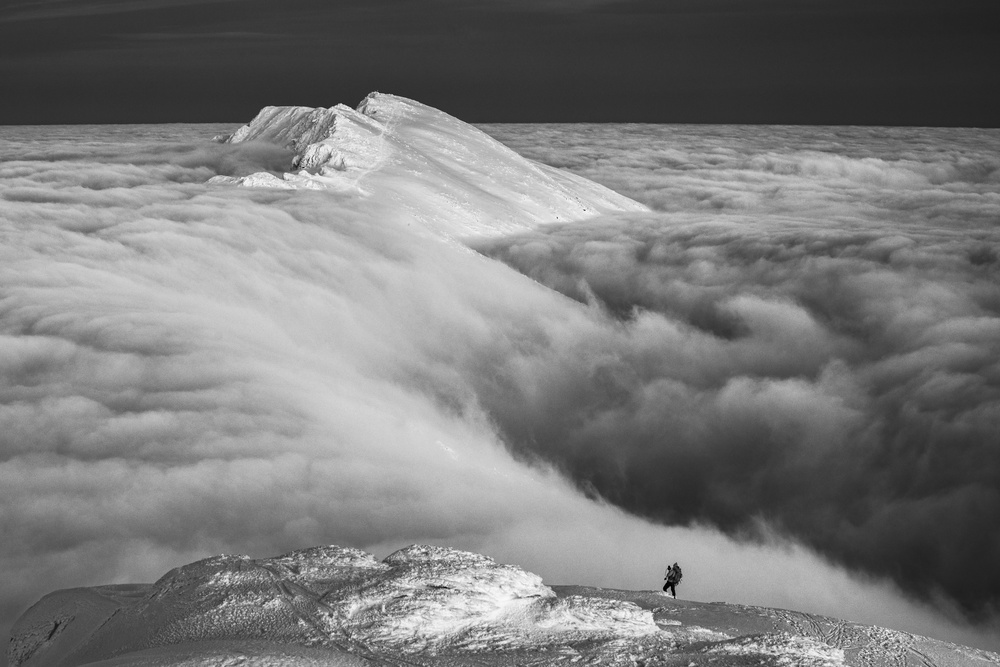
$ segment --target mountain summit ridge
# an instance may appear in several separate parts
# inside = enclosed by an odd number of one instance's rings
[[[254,119],[228,136],[215,137],[226,144],[259,141],[278,145],[295,153],[283,173],[259,172],[240,177],[217,176],[209,180],[211,184],[266,188],[322,190],[368,198],[386,209],[387,215],[402,216],[409,222],[416,222],[432,234],[448,238],[488,236],[531,229],[539,224],[576,221],[606,213],[648,211],[647,207],[594,182],[564,170],[527,159],[470,124],[420,102],[394,95],[372,92],[354,109],[342,104],[329,107],[265,106]]]
[[[1000,655],[894,631],[783,610],[675,600],[660,593],[545,585],[537,575],[479,554],[439,546],[411,545],[380,560],[361,550],[329,544],[260,560],[241,555],[218,555],[171,570],[153,584],[112,585],[56,591],[44,597],[22,615],[13,628],[8,654],[11,667],[181,667],[239,665],[310,667],[321,665],[533,665],[573,663],[600,665],[806,665],[812,667],[912,665],[916,667],[1000,665]]]

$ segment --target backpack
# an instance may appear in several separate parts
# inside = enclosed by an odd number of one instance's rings
[[[669,572],[667,579],[668,583],[676,585],[681,581],[682,576],[682,572],[679,565],[673,567]]]

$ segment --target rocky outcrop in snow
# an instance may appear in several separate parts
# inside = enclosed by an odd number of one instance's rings
[[[398,216],[408,223],[415,221],[433,233],[447,237],[487,235],[527,229],[538,224],[578,220],[604,213],[647,210],[644,206],[591,181],[562,170],[528,160],[472,126],[431,107],[397,96],[372,92],[355,110],[342,104],[328,108],[292,107],[266,107],[249,123],[222,140],[228,142],[263,141],[286,147],[295,153],[286,173],[261,172],[242,177],[215,177],[209,182],[257,187],[327,190],[372,197],[388,215]]]

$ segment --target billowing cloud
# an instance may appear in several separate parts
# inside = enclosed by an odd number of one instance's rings
[[[664,212],[758,213],[757,220],[781,222],[780,216],[789,216],[801,224],[808,220],[825,228],[855,224],[874,234],[871,223],[878,220],[890,226],[906,223],[981,231],[998,215],[996,193],[1000,177],[1000,160],[996,153],[996,130],[971,131],[947,128],[827,128],[769,127],[760,131],[737,125],[693,126],[635,125],[606,128],[601,125],[485,125],[486,129],[524,155],[581,173]]]
[[[671,522],[707,521],[731,530],[749,529],[762,516],[844,562],[895,578],[915,593],[935,585],[976,611],[989,611],[998,600],[1000,545],[985,527],[1000,520],[1000,470],[995,435],[1000,424],[1000,277],[996,264],[970,261],[983,241],[909,233],[905,242],[887,241],[882,231],[863,234],[789,228],[771,233],[747,222],[689,223],[665,216],[648,219],[594,221],[493,244],[484,250],[571,297],[609,309],[621,327],[568,340],[556,351],[505,355],[503,372],[482,373],[516,380],[482,385],[479,394],[511,440],[527,452],[558,460],[576,478],[624,507]]]
[[[600,219],[480,248],[516,267],[416,234],[357,197],[315,192],[256,191],[203,186],[208,175],[266,170],[285,159],[274,148],[220,146],[193,141],[215,131],[174,127],[172,142],[156,127],[103,138],[104,128],[32,131],[0,147],[0,535],[2,624],[52,588],[153,579],[171,567],[222,551],[267,555],[327,542],[360,547],[382,554],[411,542],[434,542],[482,551],[541,573],[549,582],[642,588],[657,586],[665,559],[688,562],[682,596],[772,605],[839,615],[981,644],[993,641],[903,597],[894,584],[844,567],[911,580],[872,564],[898,557],[895,543],[919,537],[910,527],[939,517],[932,529],[962,550],[928,549],[928,559],[950,555],[949,573],[935,580],[944,595],[970,605],[961,587],[971,515],[943,518],[955,506],[991,522],[996,457],[980,442],[982,426],[996,423],[987,395],[995,379],[976,366],[994,342],[991,242],[899,232],[820,235],[810,224],[788,230],[781,219],[707,221],[695,213]],[[726,536],[712,525],[758,539],[745,544]],[[963,449],[961,462],[948,462],[946,447]],[[980,571],[986,588],[996,570],[988,562]],[[825,523],[815,530],[803,523],[818,515]],[[878,421],[913,414],[917,421]]]
[[[1000,601],[1000,542],[991,527],[1000,521],[1000,319],[999,161],[989,143],[974,149],[960,131],[930,130],[927,145],[913,145],[917,130],[851,130],[825,138],[814,130],[777,129],[756,140],[737,128],[639,128],[627,134],[607,133],[559,153],[562,161],[664,210],[662,214],[601,219],[479,245],[483,252],[621,322],[617,329],[568,341],[554,355],[512,354],[501,361],[510,371],[486,373],[516,381],[483,384],[478,393],[516,449],[559,462],[581,485],[631,510],[672,523],[709,522],[736,534],[751,533],[760,518],[844,563],[892,578],[914,594],[950,597],[976,618],[990,617]],[[909,139],[909,153],[869,155],[879,138],[851,146],[867,132]],[[563,130],[539,127],[550,141],[518,138],[544,148]],[[611,140],[633,145],[635,153],[611,149]],[[689,139],[707,137],[707,144],[695,149]]]

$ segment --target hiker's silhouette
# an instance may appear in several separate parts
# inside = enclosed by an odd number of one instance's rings
[[[680,581],[682,577],[682,572],[680,567],[676,562],[672,565],[668,566],[664,576],[665,582],[663,587],[663,591],[668,592],[676,599],[676,586]]]

